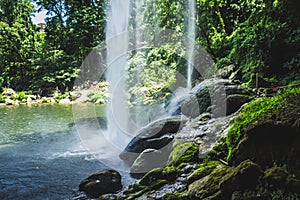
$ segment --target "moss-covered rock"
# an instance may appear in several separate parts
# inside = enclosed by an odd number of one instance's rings
[[[231,196],[232,192],[236,190],[244,190],[251,189],[255,188],[258,183],[259,178],[263,173],[260,167],[256,164],[249,160],[246,160],[239,165],[235,168],[231,170],[231,172],[225,175],[220,182],[220,188],[222,192],[222,194]]]
[[[228,149],[228,154],[227,158],[229,162],[234,165],[237,165],[244,160],[250,159],[264,168],[272,166],[274,162],[283,164],[288,166],[289,170],[295,174],[299,174],[300,164],[300,148],[299,144],[300,138],[299,130],[300,125],[299,121],[300,115],[300,88],[293,89],[290,89],[282,94],[272,98],[265,98],[254,101],[245,106],[242,111],[236,119],[228,133],[226,142]]]
[[[209,199],[213,199],[212,196],[219,196],[219,194],[215,194],[220,192],[220,181],[224,175],[225,176],[231,169],[229,167],[222,165],[218,165],[212,172],[211,174],[202,178],[198,180],[197,180],[188,186],[188,194],[190,199],[205,199],[209,197],[211,198]]]
[[[219,161],[210,161],[212,162],[205,163],[200,165],[197,170],[196,170],[189,176],[187,178],[188,183],[191,183],[204,177],[210,174],[217,166],[221,164]]]
[[[173,147],[174,147],[169,159],[169,164],[171,164],[177,166],[183,163],[195,162],[198,158],[199,147],[193,143],[192,142],[184,143],[178,141],[174,143]]]

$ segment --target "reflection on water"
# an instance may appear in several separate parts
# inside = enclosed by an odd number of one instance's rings
[[[72,106],[52,105],[42,105],[29,107],[25,106],[11,107],[0,107],[0,199],[38,199],[36,200],[47,199],[51,200],[60,199],[77,199],[81,196],[82,200],[85,196],[77,192],[78,183],[91,174],[97,171],[108,167],[98,160],[85,149],[77,133],[77,128],[74,124]],[[83,119],[79,127],[89,124],[88,129],[92,128],[88,120],[90,113],[84,111],[89,105],[88,103],[80,114]],[[102,106],[91,105],[94,113],[99,118],[102,114]]]

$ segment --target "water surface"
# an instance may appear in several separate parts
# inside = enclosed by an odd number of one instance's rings
[[[77,129],[83,126],[91,132],[99,127],[91,127],[93,123],[88,119],[91,115],[99,117],[103,117],[103,107],[96,105],[88,104],[76,107],[76,120],[80,122],[80,117],[85,120],[75,126],[72,105],[44,105],[32,106],[0,107],[0,199],[25,199],[48,200],[63,199],[84,199],[85,197],[77,191],[78,185],[84,178],[97,171],[108,167],[97,159],[84,147],[78,133]]]

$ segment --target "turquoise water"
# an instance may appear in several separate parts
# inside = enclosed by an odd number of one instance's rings
[[[0,107],[0,199],[34,199],[38,200],[73,199],[86,199],[85,196],[77,191],[78,186],[81,181],[92,173],[108,167],[96,158],[84,147],[77,131],[78,126],[85,126],[92,130],[93,126],[89,119],[92,115],[92,119],[103,115],[103,107],[92,105],[76,106],[75,114],[77,122],[81,121],[80,125],[74,126],[74,108],[70,105],[41,105],[35,106]],[[100,127],[94,127],[95,129]]]

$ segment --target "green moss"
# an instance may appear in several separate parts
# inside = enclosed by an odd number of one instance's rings
[[[208,152],[208,156],[204,159],[209,161],[214,160],[218,160],[220,159],[225,160],[228,154],[228,150],[226,142],[226,138],[224,137],[222,137],[218,142],[213,148],[213,149]]]
[[[190,176],[188,176],[187,180],[190,184],[191,183],[208,175],[218,166],[216,165],[218,165],[222,164],[218,161],[210,161],[212,162],[205,163],[200,165],[198,169],[193,172]]]
[[[198,180],[189,185],[189,191],[188,189],[189,198],[192,199],[205,199],[209,197],[213,196],[220,191],[220,181],[224,175],[228,174],[232,169],[223,165],[218,165],[209,175],[204,177],[204,178]],[[219,196],[219,195],[220,194],[216,195]],[[209,199],[214,199],[212,198],[211,198]]]
[[[169,163],[176,166],[180,165],[182,163],[188,163],[193,162],[197,160],[197,156],[199,149],[199,147],[193,143],[183,143],[178,142],[174,143],[174,148],[170,156]]]
[[[157,180],[152,182],[150,186],[149,184],[149,189],[154,190],[158,189],[167,184],[169,182],[167,180],[159,179]]]
[[[287,114],[285,109],[289,106],[288,105],[297,103],[297,99],[300,99],[300,88],[296,88],[292,89],[289,89],[282,94],[271,98],[264,98],[253,101],[244,107],[242,111],[239,116],[235,119],[233,124],[231,128],[228,133],[226,140],[228,151],[227,160],[229,160],[232,154],[232,152],[237,145],[244,133],[252,127],[263,121],[268,119],[273,120],[280,120],[283,122],[290,119],[285,115],[289,115]]]
[[[163,178],[163,169],[161,168],[157,168],[152,170],[147,173],[140,179],[139,184],[144,185],[146,186],[151,185],[152,182]]]

